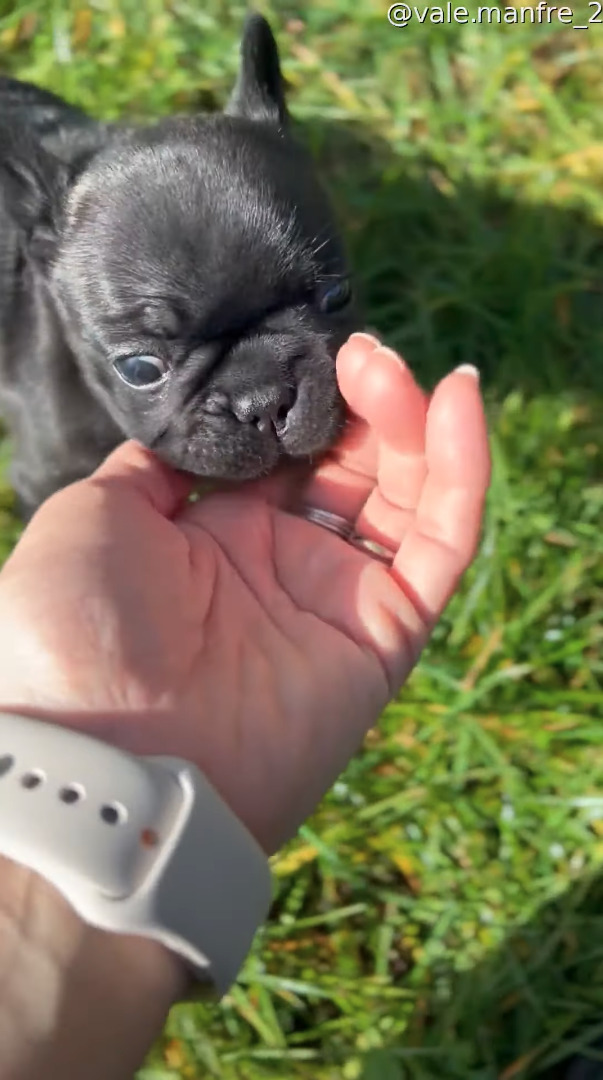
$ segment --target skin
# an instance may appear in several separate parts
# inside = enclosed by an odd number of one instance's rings
[[[127,443],[112,454],[94,476],[55,495],[38,512],[0,575],[0,706],[78,728],[136,753],[177,755],[195,761],[269,854],[291,836],[330,786],[408,676],[476,550],[490,471],[486,427],[476,371],[461,368],[443,380],[428,399],[400,358],[367,335],[354,334],[338,354],[338,381],[354,418],[339,446],[299,488],[288,473],[187,503],[191,480],[166,468],[136,443]],[[44,1074],[107,1080],[130,1077],[157,1035],[170,1005],[183,991],[187,978],[178,961],[151,942],[86,929],[52,888],[26,870],[6,862],[0,865],[0,1079],[21,1080]],[[359,532],[396,553],[391,569],[292,512],[300,499],[356,521]]]

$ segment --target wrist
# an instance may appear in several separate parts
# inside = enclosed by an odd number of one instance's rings
[[[134,708],[129,710],[97,707],[83,708],[79,702],[75,704],[60,696],[47,693],[36,696],[33,692],[11,689],[9,693],[5,692],[5,680],[0,670],[0,714],[7,713],[45,722],[81,733],[135,756],[171,755],[175,753],[197,764],[225,803],[254,838],[268,857],[274,852],[270,818],[262,817],[259,827],[250,801],[240,797],[241,785],[221,782],[228,777],[229,758],[222,757],[220,770],[212,768],[211,756],[198,764],[194,753],[186,754],[186,747],[174,750],[169,727],[163,719],[158,723],[152,712]]]
[[[2,1048],[0,1080],[33,1080],[41,1075],[60,1076],[65,1080],[130,1080],[160,1032],[169,1008],[186,989],[187,974],[179,960],[157,943],[142,938],[111,934],[86,926],[55,889],[32,871],[0,857],[0,1044]]]

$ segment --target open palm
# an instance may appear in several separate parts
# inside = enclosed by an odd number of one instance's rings
[[[278,847],[311,811],[406,679],[476,549],[489,473],[487,437],[477,378],[462,368],[442,381],[428,400],[400,359],[365,335],[356,334],[338,356],[338,382],[355,418],[338,447],[295,495],[285,475],[186,503],[189,480],[170,471],[134,443],[125,444],[90,478],[52,497],[33,519],[0,577],[0,704],[85,729],[138,753],[179,755],[196,762],[269,852]],[[298,499],[355,521],[359,532],[396,552],[391,569],[295,513]]]

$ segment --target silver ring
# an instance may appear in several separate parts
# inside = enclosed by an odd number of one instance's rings
[[[348,541],[350,545],[364,552],[373,558],[389,566],[393,565],[395,555],[388,549],[375,541],[353,534]]]
[[[318,525],[334,533],[347,541],[353,532],[353,524],[343,517],[322,509],[309,506],[305,506],[301,514],[305,519]]]
[[[385,547],[377,542],[361,536],[355,533],[353,524],[343,517],[322,509],[306,505],[301,513],[303,518],[324,528],[334,533],[354,547],[375,559],[387,565],[392,566],[394,559],[394,554]]]

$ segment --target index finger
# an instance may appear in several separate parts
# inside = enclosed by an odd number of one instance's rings
[[[413,484],[411,461],[422,460],[424,447],[424,432],[427,397],[417,384],[410,370],[396,353],[363,334],[354,334],[340,351],[337,360],[337,371],[340,388],[353,414],[353,418],[347,431],[333,450],[318,467],[305,492],[305,503],[339,514],[354,523],[367,500],[382,477],[385,447],[404,463],[395,473],[395,497],[405,504],[411,499],[407,487]]]

